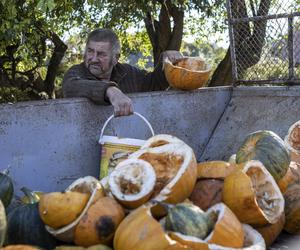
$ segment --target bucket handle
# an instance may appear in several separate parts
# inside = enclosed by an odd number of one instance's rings
[[[151,132],[152,136],[154,136],[154,131],[151,125],[147,119],[143,116],[137,112],[133,112],[134,115],[136,115],[142,119],[148,126]],[[114,115],[111,115],[106,121],[103,126],[101,130],[100,137],[100,142],[103,136],[104,132],[104,131],[108,124],[114,117]]]

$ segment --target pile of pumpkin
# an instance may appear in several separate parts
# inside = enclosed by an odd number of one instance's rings
[[[65,191],[39,194],[24,189],[27,196],[23,198],[23,204],[7,212],[7,233],[4,207],[0,205],[0,245],[5,244],[4,249],[35,249],[33,245],[47,249],[73,249],[158,250],[189,249],[204,250],[251,249],[262,250],[271,245],[283,229],[292,234],[300,234],[300,181],[300,123],[295,123],[289,130],[284,142],[278,135],[270,131],[257,131],[247,136],[239,149],[228,161],[213,161],[197,163],[193,150],[184,141],[169,135],[156,135],[147,140],[141,149],[131,154],[129,158],[119,163],[111,174],[100,181],[90,176],[81,178],[72,183]],[[1,188],[1,199],[6,207],[11,197],[4,195]],[[3,188],[3,180],[10,177],[2,173],[0,184]]]

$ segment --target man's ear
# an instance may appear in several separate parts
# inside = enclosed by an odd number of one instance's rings
[[[118,63],[120,56],[119,52],[117,55],[116,53],[114,57],[113,64],[116,65]]]

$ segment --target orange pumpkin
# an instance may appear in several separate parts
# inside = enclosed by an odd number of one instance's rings
[[[276,223],[267,225],[262,227],[256,227],[255,229],[261,234],[265,241],[267,249],[268,248],[269,248],[276,239],[282,230],[284,226],[285,222],[285,215],[283,212],[279,219]]]
[[[198,57],[185,57],[172,64],[167,58],[164,62],[164,70],[166,78],[169,84],[173,87],[177,89],[186,90],[193,90],[201,87],[205,85],[209,78],[211,70],[210,66],[202,59]]]
[[[153,218],[151,211],[151,206],[142,205],[138,208],[129,214],[121,223],[117,229],[115,235],[113,245],[115,250],[146,250],[155,249],[159,250],[184,249],[190,249],[183,246],[177,242],[171,239],[165,232],[162,226],[158,221]]]
[[[85,246],[85,247],[94,245],[99,244],[105,244],[110,245],[112,242],[114,234],[118,226],[125,216],[123,209],[113,198],[109,197],[103,197],[89,207],[88,211],[86,213],[79,222],[75,230],[74,238],[74,242],[76,245]]]
[[[296,122],[290,126],[284,140],[289,150],[290,150],[291,160],[296,162],[299,163],[300,163],[300,121],[298,121]]]
[[[300,180],[300,163],[296,163],[298,162],[291,161],[289,165],[289,167],[286,173],[277,183],[280,189],[283,194],[285,193],[289,185],[293,184],[295,182]]]

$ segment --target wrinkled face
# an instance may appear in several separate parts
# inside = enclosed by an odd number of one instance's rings
[[[92,74],[101,79],[104,79],[109,80],[113,67],[118,61],[118,55],[114,54],[112,50],[111,46],[109,42],[103,42],[89,41],[89,42],[86,46],[86,48],[84,56],[84,61],[85,65],[89,70]]]

